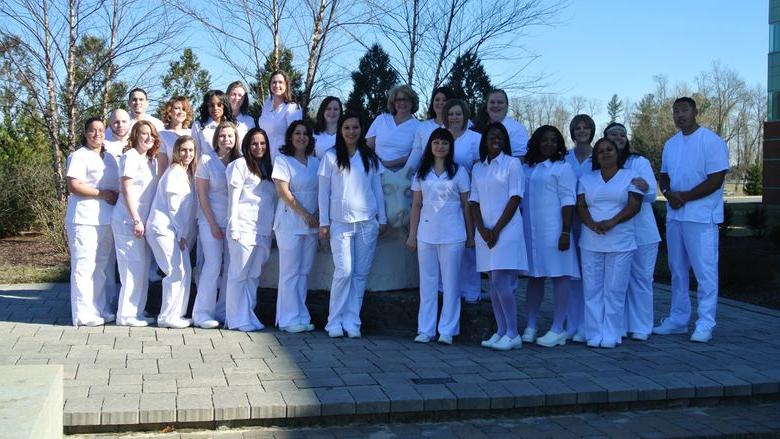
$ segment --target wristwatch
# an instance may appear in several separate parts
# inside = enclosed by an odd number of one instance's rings
[[[134,220],[133,221],[133,225],[137,225],[141,224],[141,221],[136,219]]]

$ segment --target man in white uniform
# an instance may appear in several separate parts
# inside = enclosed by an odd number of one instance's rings
[[[162,121],[153,116],[145,113],[148,106],[147,93],[142,88],[136,88],[131,90],[128,96],[128,105],[131,111],[131,126],[137,120],[148,120],[154,125],[158,132],[164,129],[164,125]]]
[[[673,103],[673,117],[676,126],[681,130],[666,142],[663,152],[659,185],[667,201],[667,234],[668,262],[672,277],[672,300],[670,314],[652,331],[656,334],[683,334],[688,332],[688,325],[691,314],[691,305],[688,293],[689,283],[689,269],[692,267],[698,283],[697,299],[698,303],[698,317],[694,333],[690,337],[691,341],[706,343],[712,338],[718,294],[718,225],[723,219],[722,185],[729,166],[727,145],[719,136],[707,128],[699,126],[696,120],[697,110],[695,101],[688,97],[680,97]]]
[[[110,130],[106,135],[104,143],[105,149],[119,160],[127,143],[130,132],[131,123],[130,122],[130,116],[128,112],[122,109],[116,109],[111,114],[109,122]]]

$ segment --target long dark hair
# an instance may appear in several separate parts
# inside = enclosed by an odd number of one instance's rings
[[[248,168],[254,175],[259,176],[263,180],[271,180],[272,166],[270,147],[270,143],[266,132],[261,128],[255,128],[250,129],[243,138],[241,149],[244,158]],[[260,159],[256,159],[252,154],[250,145],[255,134],[260,134],[264,137],[266,144],[266,150],[264,154]]]
[[[566,152],[567,152],[564,139],[561,132],[555,127],[550,125],[543,125],[535,130],[528,142],[528,149],[524,159],[525,163],[531,166],[544,162],[547,158],[543,156],[540,147],[543,136],[548,132],[553,132],[555,136],[556,146],[556,150],[549,159],[553,162],[565,160]]]
[[[508,156],[511,156],[511,150],[510,139],[507,131],[503,124],[499,122],[493,122],[488,124],[487,124],[482,132],[482,136],[480,141],[479,150],[480,161],[484,162],[488,157],[488,135],[489,131],[494,129],[498,130],[503,138],[504,144],[502,152]]]
[[[423,180],[431,170],[435,161],[435,158],[432,152],[432,144],[434,140],[445,140],[449,142],[450,146],[447,156],[444,159],[444,165],[449,179],[453,178],[457,171],[458,167],[454,160],[454,152],[455,146],[453,137],[449,130],[444,128],[436,128],[431,134],[427,142],[416,176],[419,180]]]
[[[314,152],[315,142],[310,126],[305,122],[301,120],[295,120],[288,127],[285,134],[285,144],[278,149],[283,155],[293,156],[295,153],[295,147],[293,146],[292,137],[295,130],[298,126],[302,126],[305,128],[308,141],[307,147],[305,153],[308,156]]]
[[[235,118],[232,112],[232,108],[230,105],[226,94],[220,90],[211,90],[204,94],[203,100],[199,108],[199,116],[198,121],[201,126],[205,125],[209,118],[208,106],[212,97],[217,96],[221,101],[223,109],[223,115],[222,119],[231,122],[235,123]]]
[[[445,96],[445,100],[449,100],[453,98],[453,94],[450,88],[442,86],[437,88],[432,92],[428,107],[427,116],[428,119],[436,119],[436,114],[434,110],[433,105],[436,95],[441,93]],[[446,113],[442,117],[446,119]]]
[[[342,103],[338,97],[332,96],[328,96],[324,98],[319,107],[316,115],[314,127],[314,134],[319,134],[327,130],[327,124],[325,120],[324,115],[326,109],[331,102],[338,102],[340,109],[340,118],[344,112],[344,108]]]
[[[601,170],[601,165],[598,160],[598,146],[602,143],[608,143],[612,145],[615,149],[618,156],[618,160],[617,164],[618,168],[622,168],[625,163],[627,156],[623,156],[614,141],[606,137],[601,137],[603,138],[598,139],[594,145],[591,157],[592,163],[592,170]]]
[[[350,159],[348,150],[342,132],[342,128],[345,122],[350,119],[356,119],[360,124],[360,117],[352,113],[346,113],[338,121],[335,143],[336,158],[337,164],[340,169],[350,170]],[[357,151],[360,155],[364,166],[364,171],[368,174],[372,166],[375,170],[379,170],[379,159],[375,152],[367,146],[364,133],[361,125],[361,133],[357,143]]]

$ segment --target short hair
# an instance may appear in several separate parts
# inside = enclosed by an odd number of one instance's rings
[[[433,106],[434,101],[437,94],[443,94],[446,100],[453,98],[453,94],[450,88],[442,86],[437,88],[432,92],[429,103],[427,114],[428,119],[435,119],[436,115]]]
[[[130,101],[131,100],[133,95],[135,92],[139,92],[143,94],[145,98],[149,99],[148,98],[147,92],[144,89],[137,87],[129,91],[128,96],[128,101]]]
[[[566,152],[566,148],[565,141],[561,132],[556,127],[549,125],[543,125],[535,130],[529,140],[527,145],[528,149],[524,159],[525,163],[531,166],[541,163],[548,159],[543,156],[540,147],[543,136],[548,132],[553,132],[556,140],[556,150],[550,158],[552,162],[565,160]]]
[[[204,97],[199,109],[199,116],[198,120],[201,125],[204,125],[208,120],[210,116],[208,109],[208,106],[212,97],[217,96],[221,101],[223,109],[223,119],[231,122],[235,122],[235,119],[232,113],[232,109],[228,102],[226,94],[220,90],[211,90],[204,94]]]
[[[235,81],[230,83],[226,90],[225,94],[228,95],[236,88],[242,88],[245,92],[244,96],[239,109],[239,114],[247,114],[249,107],[248,99],[249,95],[247,88],[242,81]],[[232,116],[236,117],[239,115],[234,115]]]
[[[499,122],[492,122],[485,126],[480,142],[479,149],[479,153],[480,161],[484,162],[488,157],[488,133],[492,130],[498,130],[500,135],[503,137],[504,144],[502,152],[508,156],[511,156],[511,148],[510,139],[507,131],[503,124]]]
[[[269,138],[265,130],[261,128],[254,127],[247,132],[242,141],[241,150],[249,171],[263,180],[270,180],[271,178],[273,165],[272,164]],[[251,145],[252,139],[257,133],[264,137],[266,144],[266,150],[264,155],[259,160],[255,159],[251,152]]]
[[[315,121],[314,129],[314,133],[318,134],[324,132],[327,128],[327,124],[324,117],[324,114],[328,106],[332,102],[338,102],[340,108],[340,112],[339,116],[340,118],[344,111],[343,105],[339,98],[334,96],[326,96],[321,103],[316,114]]]
[[[295,130],[298,126],[302,126],[305,128],[308,139],[307,147],[305,153],[308,156],[314,153],[315,142],[311,128],[308,123],[301,120],[296,120],[289,125],[285,133],[284,144],[279,149],[280,152],[285,155],[292,156],[295,154],[295,148],[292,141],[292,137]]]
[[[412,102],[412,109],[410,114],[414,114],[418,111],[419,107],[419,100],[418,96],[414,90],[408,85],[399,85],[394,87],[389,91],[388,95],[386,108],[388,113],[395,115],[396,113],[395,106],[395,102],[399,93],[406,94]]]
[[[444,162],[445,169],[449,179],[452,179],[457,171],[458,166],[454,160],[455,141],[450,131],[444,128],[436,128],[431,134],[427,140],[416,176],[421,181],[424,179],[433,167],[435,160],[432,151],[432,144],[434,140],[445,140],[449,142],[450,148]]]
[[[284,78],[286,86],[286,90],[282,96],[282,98],[285,103],[289,103],[294,101],[294,97],[292,91],[292,86],[291,82],[290,77],[286,71],[280,70],[276,70],[271,73],[268,80],[269,94],[270,94],[271,83],[275,75],[280,75]]]
[[[619,151],[617,145],[610,139],[606,137],[603,137],[596,141],[594,145],[591,158],[592,162],[592,170],[598,170],[602,168],[598,160],[598,146],[603,143],[609,143],[614,147],[618,157],[618,163],[617,161],[618,168],[622,168],[628,156],[622,156]]]
[[[192,108],[186,96],[174,96],[164,104],[162,116],[162,120],[166,128],[170,128],[173,122],[170,116],[170,112],[176,103],[181,103],[186,115],[185,119],[182,124],[182,128],[189,128],[193,120],[193,115]]]
[[[457,106],[461,108],[463,115],[463,120],[461,130],[466,130],[468,127],[468,121],[471,115],[468,105],[461,99],[449,99],[445,104],[443,109],[444,125],[445,127],[450,128],[448,120],[448,116],[449,110]]]
[[[216,128],[213,135],[212,139],[212,143],[215,153],[218,153],[218,140],[222,130],[227,129],[232,129],[234,133],[234,145],[230,152],[230,154],[228,158],[228,162],[231,162],[241,156],[239,149],[241,145],[238,145],[239,137],[239,133],[237,127],[234,123],[227,121],[222,121]]]
[[[195,169],[197,169],[198,155],[198,148],[197,144],[192,136],[188,135],[182,135],[177,138],[174,144],[172,151],[172,164],[182,164],[181,159],[180,152],[182,144],[188,141],[193,143],[194,151],[194,156],[192,161],[186,171],[190,176],[194,176],[195,172]]]
[[[134,148],[140,134],[141,127],[146,126],[150,127],[150,132],[154,141],[153,145],[146,153],[147,157],[150,159],[157,157],[161,144],[161,140],[158,132],[153,124],[147,120],[139,120],[133,124],[129,137],[128,135],[127,145],[123,148],[123,152],[125,152],[132,148]]]
[[[584,122],[591,132],[588,142],[592,142],[595,135],[595,130],[596,128],[595,123],[591,116],[587,114],[576,114],[572,119],[569,125],[569,130],[571,139],[576,142],[574,133],[577,123]]]
[[[105,124],[104,120],[100,117],[96,116],[93,116],[86,119],[84,123],[84,127],[80,137],[80,141],[82,145],[86,146],[87,143],[86,138],[86,133],[92,123],[97,122],[102,122],[105,131]],[[102,149],[101,152],[102,155]]]
[[[678,98],[674,101],[673,106],[679,103],[687,103],[692,106],[692,107],[695,111],[697,108],[696,101],[692,98],[687,96],[683,96]]]

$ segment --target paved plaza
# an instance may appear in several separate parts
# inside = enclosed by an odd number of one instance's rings
[[[663,407],[744,397],[777,398],[780,385],[780,312],[721,298],[714,341],[709,344],[694,344],[684,335],[650,337],[648,342],[627,341],[614,350],[590,349],[579,343],[551,349],[528,345],[521,350],[502,353],[488,350],[473,342],[450,345],[412,343],[413,332],[407,338],[366,333],[362,339],[331,339],[322,331],[306,334],[287,334],[271,329],[249,334],[224,330],[113,327],[71,327],[68,284],[0,286],[0,365],[64,364],[65,390],[64,423],[68,431],[140,429],[176,423],[177,427],[233,425],[263,421],[281,423],[337,423],[364,419],[389,420],[463,412],[498,411],[534,414],[609,408],[633,409],[656,405]],[[656,286],[656,317],[668,309],[669,287]],[[551,303],[545,302],[541,312],[551,314]]]

